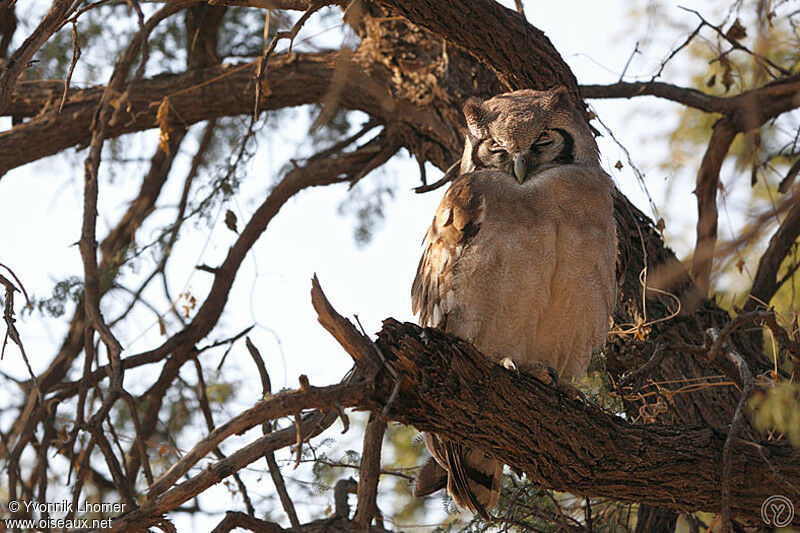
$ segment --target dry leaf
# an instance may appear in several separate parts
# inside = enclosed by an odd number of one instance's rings
[[[724,35],[731,40],[737,42],[747,36],[746,30],[742,23],[738,17]]]
[[[737,269],[738,269],[739,273],[742,273],[745,263],[743,259],[739,259],[739,260],[736,265]]]
[[[725,87],[725,91],[728,92],[733,84],[733,79],[732,70],[730,66],[726,65],[722,78],[721,82]]]
[[[233,232],[238,234],[237,225],[237,218],[235,214],[231,210],[227,210],[225,216],[224,222],[227,227]]]
[[[161,316],[158,316],[158,322],[160,333],[162,336],[166,335],[166,329],[165,324]]]
[[[170,105],[168,97],[165,96],[159,105],[156,116],[156,124],[160,130],[160,139],[159,148],[168,155],[170,155],[169,142],[169,135],[172,130],[168,120],[169,116],[169,109]]]
[[[622,169],[623,165],[621,162],[621,161],[618,160],[614,166],[615,168],[619,170]]]
[[[659,232],[663,232],[663,231],[665,228],[665,222],[663,218],[659,218],[659,219],[657,222],[656,227]]]
[[[709,88],[714,86],[716,82],[716,74],[713,74],[708,80],[706,84],[707,88],[708,86]]]

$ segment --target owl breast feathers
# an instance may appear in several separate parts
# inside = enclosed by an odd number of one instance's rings
[[[599,166],[597,147],[588,126],[563,89],[547,91],[519,91],[498,96],[486,102],[468,101],[465,107],[468,130],[460,176],[454,179],[440,205],[425,238],[425,247],[412,288],[412,304],[422,326],[439,328],[472,342],[486,356],[496,361],[509,359],[521,370],[543,364],[555,369],[562,380],[577,379],[585,375],[593,350],[603,347],[616,297],[616,235],[613,209],[614,183]],[[415,492],[426,495],[445,484],[457,503],[484,516],[498,502],[502,465],[489,455],[431,434],[425,438],[434,460],[421,469]]]
[[[612,204],[613,186],[609,177],[574,165],[567,173],[555,167],[520,185],[507,174],[497,170],[482,170],[464,174],[455,180],[442,201],[426,237],[426,246],[412,289],[413,311],[419,314],[421,325],[443,329],[471,342],[486,355],[498,361],[508,356],[520,369],[538,362],[553,367],[563,379],[578,378],[585,373],[592,351],[603,346],[616,296],[615,273],[616,243]]]

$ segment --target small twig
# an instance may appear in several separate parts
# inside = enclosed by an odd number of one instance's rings
[[[524,8],[522,0],[515,0],[515,6],[518,13],[524,18],[525,18]]]
[[[143,433],[141,424],[136,406],[136,402],[131,394],[123,390],[121,394],[122,399],[127,403],[137,438],[135,440],[143,469],[148,485],[152,483],[154,479],[147,454],[146,443],[142,437]],[[122,456],[125,457],[123,452]]]
[[[24,296],[26,300],[26,305],[28,309],[33,309],[33,305],[31,302],[26,290],[24,286],[18,277],[11,268],[0,262],[0,267],[4,268],[12,277],[15,281],[18,288]]]
[[[697,26],[693,32],[691,32],[681,45],[672,50],[672,52],[662,61],[658,70],[651,79],[651,82],[659,78],[667,64],[683,49],[690,44],[693,39],[698,35],[703,26],[702,22],[701,24]]]
[[[634,161],[630,152],[624,144],[616,137],[611,129],[600,117],[595,111],[593,107],[589,106],[595,118],[618,147],[624,154],[628,164],[636,177],[641,190],[647,197],[649,206],[652,212],[654,220],[658,220],[661,218],[657,207],[647,186],[644,173],[639,168]]]
[[[277,490],[282,506],[288,517],[292,527],[299,527],[300,523],[293,503],[286,488],[285,482],[281,473],[280,468],[275,458],[274,452],[268,450],[264,455],[269,471]],[[254,345],[249,337],[246,337],[245,342],[247,348],[258,370],[262,386],[262,394],[263,398],[267,398],[271,396],[271,381],[263,359],[258,348]],[[265,422],[262,426],[262,431],[265,436],[272,432],[272,426],[271,422]]]
[[[9,338],[17,345],[19,349],[32,381],[40,402],[44,399],[36,376],[33,371],[26,353],[18,331],[14,325],[16,321],[14,314],[14,292],[18,290],[12,282],[2,275],[0,275],[0,284],[5,285],[5,297],[3,313],[3,318],[6,325],[6,332],[0,354],[1,361]]]
[[[722,496],[722,506],[721,515],[723,532],[732,532],[731,517],[731,484],[733,443],[743,426],[746,407],[753,385],[753,377],[747,364],[741,356],[735,350],[731,349],[727,352],[727,358],[736,365],[740,372],[743,385],[742,391],[724,444],[723,451]]]
[[[783,178],[778,187],[778,191],[782,193],[786,193],[800,171],[800,158],[798,158],[793,164],[790,168],[785,177]]]
[[[201,353],[207,350],[229,344],[233,343],[249,333],[255,326],[251,325],[246,328],[238,333],[228,338],[222,340],[216,341],[211,344],[202,347],[197,350],[197,353]]]
[[[245,339],[245,344],[258,370],[262,386],[262,394],[263,398],[271,396],[271,381],[264,362],[259,350],[252,342],[248,335]]]
[[[743,45],[738,41],[730,37],[720,28],[707,21],[698,11],[681,6],[678,6],[678,8],[696,15],[701,20],[701,24],[709,27],[714,30],[717,34],[729,43],[735,49],[743,51],[749,54],[769,72],[765,65],[769,66],[781,73],[782,75],[787,76],[791,75],[790,71],[781,67],[765,57],[752,51]]]
[[[585,522],[585,528],[587,533],[592,533],[593,530],[592,511],[591,499],[586,497],[585,502],[584,510]]]
[[[361,394],[362,388],[356,383],[344,383],[326,387],[314,387],[309,391],[288,391],[277,394],[254,405],[218,427],[196,443],[194,447],[176,462],[149,487],[148,495],[149,499],[154,499],[169,488],[193,466],[229,436],[241,433],[264,422],[297,413],[305,409],[327,406],[337,402],[346,403],[351,402]],[[336,412],[331,410],[332,416],[336,419]],[[262,438],[268,439],[278,432]],[[293,441],[297,442],[296,430]],[[263,450],[259,456],[263,456]]]
[[[632,61],[636,54],[640,52],[639,48],[639,42],[637,41],[635,45],[634,49],[626,62],[622,72],[620,75],[619,82],[622,82]]]
[[[451,165],[439,180],[431,184],[424,184],[413,189],[415,193],[419,194],[435,190],[445,185],[457,176],[460,170],[460,159]]]
[[[629,374],[623,377],[618,383],[618,388],[621,388],[629,383],[633,383],[638,378],[649,373],[663,361],[664,357],[667,353],[663,344],[658,344],[653,351],[652,355],[647,362],[639,367]]]
[[[349,419],[342,406],[336,403],[334,406],[342,422],[343,427],[342,434],[346,433],[349,429],[350,424]]]
[[[310,16],[324,6],[327,2],[320,0],[315,0],[293,26],[289,31],[280,31],[276,32],[269,44],[266,46],[256,69],[255,84],[254,120],[257,120],[260,111],[259,107],[263,91],[263,85],[266,77],[267,69],[267,62],[274,51],[278,41],[285,38],[290,40],[289,51],[290,53],[292,44],[298,33]],[[266,18],[265,38],[267,35],[270,17]]]
[[[706,337],[712,341],[707,352],[707,358],[713,362],[719,358],[727,340],[735,331],[744,325],[765,318],[774,312],[771,310],[756,310],[758,311],[745,312],[741,313],[736,317],[725,324],[719,332],[711,328],[706,331]]]
[[[77,26],[75,20],[72,23],[72,39],[73,53],[70,65],[64,84],[64,88],[58,110],[57,114],[60,114],[66,102],[68,93],[69,87],[76,64],[81,55],[81,50],[78,44],[78,39]]]
[[[294,467],[295,469],[299,466],[301,458],[303,441],[301,425],[300,424],[301,415],[300,411],[296,411],[294,415],[294,424],[296,435],[296,441],[295,445],[296,451],[296,458]]]
[[[425,161],[421,157],[417,156],[416,159],[419,168],[420,174],[420,180],[423,186],[427,186],[427,177],[425,165]]]
[[[75,468],[76,478],[72,494],[72,505],[67,515],[67,519],[70,519],[74,516],[75,510],[78,506],[78,502],[80,498],[86,476],[84,474],[84,469],[90,469],[89,459],[96,443],[92,435],[85,449],[81,452],[77,454],[77,459],[75,463]]]
[[[342,462],[332,461],[316,457],[314,458],[301,460],[301,463],[306,463],[321,464],[333,468],[338,468],[351,469],[359,471],[361,470],[360,464],[350,464]],[[407,474],[403,472],[396,470],[381,468],[379,473],[382,475],[397,477],[412,482],[416,479],[414,475]],[[419,470],[420,467],[406,467],[402,470],[413,471]]]

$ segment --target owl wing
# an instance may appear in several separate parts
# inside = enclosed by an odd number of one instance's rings
[[[453,270],[469,243],[478,234],[483,216],[483,206],[470,174],[464,174],[455,179],[443,198],[424,240],[425,250],[420,261],[412,287],[412,309],[415,314],[419,313],[419,325],[447,330],[447,315],[452,312],[455,302],[455,296],[453,284]]]

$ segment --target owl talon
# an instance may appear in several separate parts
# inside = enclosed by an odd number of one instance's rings
[[[557,385],[558,389],[571,399],[583,402],[585,404],[589,404],[588,400],[582,391],[575,386],[571,384],[567,383],[561,383]]]
[[[508,357],[504,357],[500,362],[501,365],[508,370],[515,372],[519,375],[519,370],[518,368],[512,359]]]
[[[541,381],[555,387],[559,387],[559,377],[557,371],[551,367],[542,363],[534,362],[528,367],[532,375]]]

